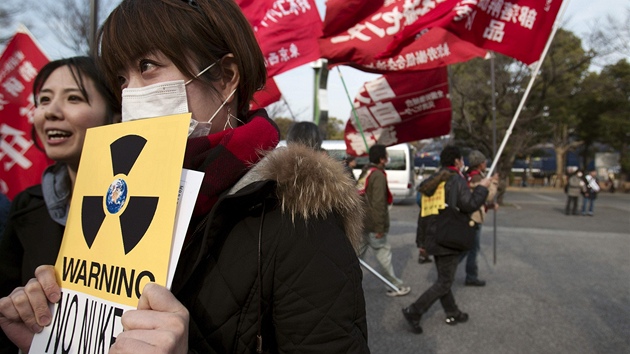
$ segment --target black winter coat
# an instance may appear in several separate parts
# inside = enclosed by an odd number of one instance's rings
[[[259,163],[232,191],[217,202],[207,220],[184,250],[176,273],[172,291],[191,313],[189,351],[200,353],[240,353],[255,352],[257,332],[260,327],[263,352],[318,353],[367,353],[367,330],[364,298],[361,284],[362,274],[353,245],[360,239],[361,204],[353,182],[344,173],[342,165],[328,157],[304,147],[294,146],[275,150]]]
[[[33,278],[35,270],[39,265],[47,264],[54,265],[61,243],[65,227],[53,221],[44,202],[41,185],[37,185],[28,188],[16,196],[12,203],[4,235],[0,241],[0,298],[9,295],[16,287],[23,286],[29,279]],[[5,337],[4,332],[0,331],[0,353],[15,354],[19,350]]]

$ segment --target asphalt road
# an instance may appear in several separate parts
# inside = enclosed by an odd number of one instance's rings
[[[438,300],[422,318],[423,335],[411,334],[400,310],[415,300],[437,278],[434,263],[418,265],[415,233],[418,208],[412,200],[394,205],[391,211],[390,241],[392,245],[395,271],[413,289],[408,296],[392,298],[385,295],[386,286],[365,269],[363,283],[367,305],[369,340],[371,353],[630,353],[630,194],[600,193],[595,205],[595,216],[564,216],[565,195],[561,191],[538,188],[522,188],[508,191],[496,218],[496,264],[493,249],[494,220],[491,213],[482,230],[481,252],[479,259],[480,277],[488,282],[483,288],[464,287],[464,264],[458,268],[453,289],[458,306],[470,315],[469,321],[455,326],[446,325],[444,312]],[[367,263],[377,268],[376,259],[368,251]]]

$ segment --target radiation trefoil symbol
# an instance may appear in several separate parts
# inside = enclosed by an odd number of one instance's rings
[[[112,182],[103,196],[84,196],[82,204],[82,230],[87,246],[91,248],[106,217],[118,217],[120,225],[124,251],[126,255],[140,242],[151,224],[157,208],[159,198],[152,196],[129,196],[126,178],[130,174],[135,163],[147,142],[146,138],[136,135],[127,135],[116,140],[110,146],[112,165]]]

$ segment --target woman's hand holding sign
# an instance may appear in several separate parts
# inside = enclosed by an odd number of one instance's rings
[[[41,332],[42,328],[50,324],[52,317],[48,304],[58,302],[61,297],[61,292],[55,276],[54,267],[49,265],[38,266],[35,273],[36,278],[32,278],[24,287],[18,287],[8,296],[0,299],[0,326],[7,336],[26,354],[29,350],[34,334]]]
[[[188,311],[175,297],[170,291],[163,287],[154,283],[148,283],[145,287],[139,301],[137,310],[126,311],[122,318],[124,331],[117,336],[116,341],[110,349],[110,354],[136,353],[167,353],[172,354],[188,352],[188,331],[189,315]]]

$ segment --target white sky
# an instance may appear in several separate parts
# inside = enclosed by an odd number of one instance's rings
[[[630,6],[630,2],[626,0],[563,0],[570,2],[564,17],[563,26],[581,37],[598,21],[604,21],[607,15],[611,14],[620,18]],[[314,71],[310,64],[307,64],[274,77],[284,97],[299,120],[312,120],[313,104]],[[337,68],[333,68],[329,73],[328,80],[328,103],[329,117],[335,117],[345,121],[350,116],[351,104],[345,91]],[[366,73],[347,66],[338,66],[343,76],[349,94],[352,99],[364,83],[375,78],[380,75]],[[48,56],[53,59],[74,55],[58,43],[55,37],[50,31],[40,30],[33,33]],[[322,18],[325,13],[325,0],[316,0]],[[47,16],[40,12],[28,17],[32,23],[41,20],[38,16]],[[116,4],[118,0],[101,0],[101,4],[105,3]]]

